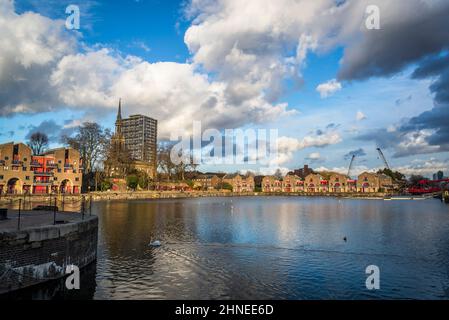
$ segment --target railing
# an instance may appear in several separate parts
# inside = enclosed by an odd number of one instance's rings
[[[48,214],[50,211],[52,214],[51,224],[56,225],[65,222],[63,221],[58,221],[58,213],[77,213],[81,214],[81,219],[84,220],[86,215],[92,216],[92,196],[87,197],[83,195],[77,200],[67,201],[65,194],[50,194],[48,200],[49,201],[33,202],[31,194],[25,194],[18,199],[11,202],[9,206],[10,210],[17,210],[17,230],[21,230],[22,224],[24,217],[24,211],[27,211],[28,216],[32,210],[34,214],[38,215],[40,211],[44,211]]]

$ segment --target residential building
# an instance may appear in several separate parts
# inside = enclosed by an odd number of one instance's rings
[[[301,179],[301,178],[295,175],[288,174],[283,178],[282,183],[282,191],[287,193],[296,192],[300,192],[304,191],[304,183]]]
[[[30,148],[26,145],[22,143],[15,144],[13,142],[0,145],[0,194],[38,194],[61,193],[80,193],[82,181],[82,164],[79,152],[71,148],[66,149],[64,148],[50,150],[39,156],[33,156]]]
[[[305,179],[306,177],[312,173],[313,173],[313,169],[309,168],[309,166],[308,165],[304,165],[304,167],[300,169],[294,170],[295,171],[288,173],[294,175],[295,175],[301,178],[301,179]]]
[[[365,172],[358,176],[357,186],[358,192],[366,193],[373,192],[387,192],[393,190],[393,183],[392,178],[387,175]]]
[[[350,181],[349,177],[345,175],[337,173],[333,173],[330,175],[329,182],[329,191],[331,192],[338,193],[342,193],[347,192],[351,189],[350,188],[348,181]]]
[[[157,158],[157,120],[151,118],[143,115],[133,115],[125,119],[122,118],[121,100],[120,99],[115,126],[115,132],[111,139],[111,146],[107,160],[105,162],[105,170],[110,177],[125,177],[129,171],[133,169],[144,172],[152,179],[156,178]]]
[[[220,178],[216,175],[215,175],[202,174],[197,176],[197,177],[193,179],[194,184],[194,188],[200,188],[203,190],[212,190],[220,187],[221,182],[221,178]]]
[[[239,174],[228,174],[223,177],[223,183],[227,183],[231,185],[233,189],[233,192],[239,193],[242,192],[253,192],[255,187],[254,178],[252,175],[243,176]]]
[[[262,192],[282,192],[282,180],[274,176],[265,176],[262,180]]]
[[[308,192],[316,192],[314,193],[323,192],[327,192],[328,190],[327,186],[328,184],[326,180],[319,174],[312,173],[307,176],[306,177],[304,183],[304,190]]]

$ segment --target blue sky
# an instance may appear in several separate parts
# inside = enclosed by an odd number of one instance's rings
[[[18,89],[18,97],[10,98],[11,91],[0,93],[6,97],[0,118],[0,142],[24,141],[29,133],[39,128],[55,136],[52,145],[58,145],[56,137],[63,133],[70,133],[76,124],[83,121],[96,121],[112,129],[118,96],[123,98],[125,115],[139,112],[160,120],[162,136],[182,123],[197,120],[205,121],[205,127],[278,128],[280,136],[295,139],[286,149],[285,159],[278,164],[284,170],[297,168],[308,162],[314,168],[344,171],[349,162],[345,156],[352,151],[363,149],[364,154],[357,158],[357,171],[378,169],[382,165],[375,148],[382,147],[392,167],[408,173],[415,172],[429,176],[436,170],[448,170],[448,146],[429,143],[434,133],[446,128],[423,127],[408,131],[404,129],[414,116],[418,118],[426,111],[433,112],[436,94],[430,90],[436,75],[418,78],[412,76],[425,57],[439,56],[447,50],[447,38],[442,39],[432,52],[420,52],[402,62],[388,60],[388,51],[401,49],[386,47],[367,60],[374,63],[373,71],[357,65],[355,59],[366,52],[360,37],[369,39],[373,34],[345,24],[345,18],[363,19],[364,12],[354,17],[360,5],[350,1],[343,5],[340,13],[329,21],[301,22],[303,16],[317,14],[318,10],[334,5],[331,0],[317,0],[317,8],[287,7],[288,0],[278,2],[284,7],[254,13],[258,8],[232,1],[158,1],[152,0],[80,1],[81,29],[76,32],[61,27],[66,18],[65,9],[72,1],[16,0],[12,6],[10,0],[0,0],[0,6],[9,3],[4,13],[9,22],[9,35],[24,55],[19,58],[32,64],[18,62],[7,49],[0,47],[0,57],[11,60],[11,70],[0,81]],[[36,30],[36,37],[27,38],[13,32],[12,24],[27,22],[50,26],[47,32]],[[204,170],[259,170],[259,166],[227,166],[223,167],[203,167]],[[321,97],[318,87],[334,80],[340,87]],[[23,48],[37,40],[31,60]],[[34,67],[43,69],[41,78],[32,79]],[[50,58],[41,62],[37,57],[46,49]],[[345,71],[357,68],[364,72],[361,78],[355,70],[349,77]],[[37,83],[43,88],[20,83],[17,79]],[[422,13],[432,19],[432,8],[425,8]],[[276,9],[286,16],[285,22],[275,16]],[[339,25],[349,29],[343,35],[338,35]],[[405,14],[404,23],[412,23],[413,16]],[[303,58],[297,53],[302,45],[306,50]],[[33,89],[46,94],[31,97]],[[386,138],[381,142],[377,137],[377,132]],[[215,102],[209,111],[206,107],[210,101]],[[330,140],[325,143],[316,143],[321,138]],[[303,40],[306,36],[314,40],[309,42]],[[380,6],[386,6],[385,2],[378,0]],[[419,38],[413,46],[420,47]],[[56,44],[62,43],[61,48],[55,49]],[[387,20],[385,28],[392,27]]]

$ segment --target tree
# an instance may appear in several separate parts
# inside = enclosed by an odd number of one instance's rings
[[[222,184],[222,189],[224,190],[228,190],[233,191],[233,189],[232,185],[226,182]]]
[[[277,169],[274,175],[276,178],[281,179],[283,178],[283,175],[280,169]]]
[[[108,129],[103,129],[99,124],[92,122],[86,122],[77,128],[75,136],[63,136],[62,141],[67,145],[79,151],[83,162],[84,170],[84,174],[90,174],[105,157],[109,144],[111,134]]]
[[[424,176],[420,175],[411,175],[408,181],[409,185],[411,186],[415,186],[419,184],[419,181],[426,180],[427,180]]]
[[[170,158],[170,154],[172,145],[170,144],[162,143],[158,145],[157,156],[157,168],[167,177],[167,181],[170,181],[172,176],[174,173],[175,166],[172,162]]]
[[[133,174],[134,175],[130,175],[126,178],[127,184],[128,187],[133,190],[136,190],[139,183],[139,177]]]
[[[27,145],[31,148],[34,155],[39,155],[43,153],[48,146],[49,140],[47,135],[43,133],[39,132],[36,132],[31,135]]]

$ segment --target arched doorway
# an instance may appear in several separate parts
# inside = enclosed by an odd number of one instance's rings
[[[7,193],[10,194],[18,194],[22,192],[22,182],[17,178],[10,178],[12,179],[8,180],[7,187]]]
[[[334,192],[338,192],[337,193],[341,192],[341,184],[338,182],[334,184]]]
[[[308,191],[311,192],[315,192],[315,185],[312,183],[308,185]]]
[[[66,179],[62,181],[60,187],[60,193],[66,194],[68,193],[72,193],[73,186],[70,180]]]
[[[364,193],[366,192],[370,192],[369,191],[370,186],[369,183],[365,182],[364,184],[363,182],[362,188]]]

